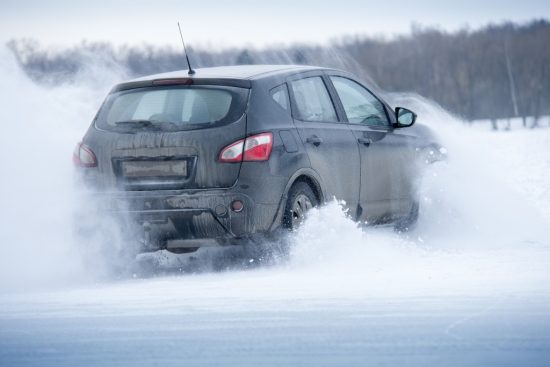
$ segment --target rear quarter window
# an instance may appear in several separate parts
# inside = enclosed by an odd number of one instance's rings
[[[290,110],[290,105],[288,91],[285,83],[281,85],[274,88],[270,91],[271,96],[276,103],[284,109],[288,111]]]

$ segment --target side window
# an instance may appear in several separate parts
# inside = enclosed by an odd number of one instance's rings
[[[288,91],[285,84],[276,87],[272,89],[271,89],[270,93],[272,98],[284,109],[288,111],[290,110]]]
[[[303,121],[326,122],[334,122],[338,121],[334,106],[327,89],[321,77],[309,77],[291,82],[292,90],[295,98],[297,114],[296,118]]]
[[[371,126],[390,126],[383,104],[375,96],[362,86],[356,82],[343,77],[330,76],[332,82],[339,96],[345,111],[347,118],[350,123],[354,123],[363,124]]]

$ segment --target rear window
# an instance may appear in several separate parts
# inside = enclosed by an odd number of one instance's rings
[[[183,130],[208,127],[237,121],[243,114],[247,105],[248,89],[234,87],[190,86],[166,86],[160,87],[137,88],[118,92],[109,95],[98,115],[96,122],[98,127],[110,130],[146,129],[159,130]]]

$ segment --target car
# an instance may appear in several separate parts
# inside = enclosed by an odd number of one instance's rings
[[[237,244],[251,239],[276,233],[281,229],[294,230],[301,224],[307,211],[332,199],[342,200],[353,220],[371,224],[393,223],[399,229],[408,228],[417,220],[419,209],[417,184],[421,174],[422,153],[438,144],[424,128],[410,128],[417,121],[414,112],[402,107],[393,108],[350,73],[327,68],[297,65],[243,65],[197,69],[193,74],[181,71],[153,75],[118,84],[111,90],[82,140],[75,149],[73,160],[82,183],[93,192],[93,202],[100,212],[122,226],[131,223],[132,233],[140,235],[140,252],[164,249],[178,253],[190,252],[204,246]]]

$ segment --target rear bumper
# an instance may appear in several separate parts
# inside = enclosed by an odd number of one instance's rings
[[[229,189],[212,189],[210,190],[176,191],[159,190],[155,191],[135,191],[92,194],[91,202],[96,203],[98,216],[119,222],[122,231],[130,231],[133,238],[141,238],[146,251],[165,248],[183,248],[230,244],[257,234],[269,232],[278,216],[279,205],[258,203],[248,195]],[[231,210],[231,203],[237,200],[243,203],[242,211]]]

